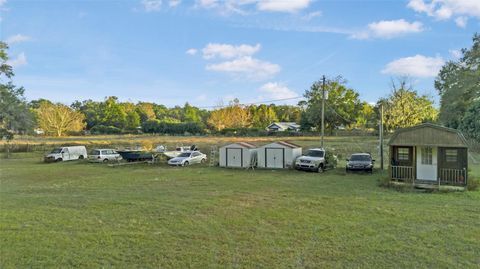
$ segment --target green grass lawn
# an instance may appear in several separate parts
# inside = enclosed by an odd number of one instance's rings
[[[142,268],[306,268],[343,267],[382,268],[388,267],[405,268],[478,268],[480,261],[480,192],[427,193],[419,192],[400,192],[376,186],[382,175],[350,174],[346,176],[341,168],[322,174],[292,171],[250,170],[238,170],[204,167],[172,168],[164,166],[138,165],[112,168],[102,164],[90,164],[78,162],[43,164],[39,155],[14,154],[12,159],[0,159],[0,268],[51,267],[61,268],[72,267],[97,268],[101,267]],[[479,165],[472,167],[473,173],[480,177]]]

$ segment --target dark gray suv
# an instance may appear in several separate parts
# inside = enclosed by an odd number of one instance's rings
[[[356,153],[351,155],[349,159],[347,159],[346,170],[347,173],[351,171],[366,171],[371,173],[373,172],[374,162],[376,161],[372,159],[371,154],[367,153]]]

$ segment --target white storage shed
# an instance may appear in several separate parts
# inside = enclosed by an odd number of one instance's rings
[[[258,148],[257,153],[258,157],[258,167],[263,168],[288,168],[292,166],[297,157],[302,156],[302,148],[299,146],[290,142],[282,141],[271,143]]]
[[[224,146],[219,149],[219,167],[226,167],[245,168],[252,167],[256,163],[251,163],[256,160],[257,153],[257,149],[255,145],[245,142],[236,143]]]

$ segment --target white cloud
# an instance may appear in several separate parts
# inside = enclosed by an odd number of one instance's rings
[[[193,56],[194,54],[195,56],[198,50],[194,48],[190,48],[192,49],[188,49],[186,52],[186,54],[192,55]]]
[[[281,12],[296,12],[300,10],[302,10],[308,7],[311,1],[312,0],[260,0],[257,4],[257,9],[260,10],[264,11]]]
[[[435,77],[438,73],[445,62],[443,58],[438,56],[436,57],[428,57],[421,55],[414,55],[416,56],[401,58],[393,61],[387,64],[385,68],[381,72],[385,74],[404,76],[421,77]]]
[[[322,16],[322,12],[320,11],[313,11],[315,12],[311,12],[307,14],[302,17],[303,20],[312,20],[313,18]]]
[[[143,6],[145,10],[145,11],[149,12],[158,11],[161,9],[162,1],[163,0],[142,0],[141,3]]]
[[[456,17],[455,22],[458,27],[465,28],[467,24],[468,20],[468,19],[469,18],[465,17],[462,16],[457,18]]]
[[[15,68],[22,66],[27,64],[27,60],[26,56],[24,52],[18,54],[16,58],[8,60],[6,63],[7,64]]]
[[[215,8],[221,11],[221,13],[226,14],[230,13],[247,14],[242,8],[247,7],[254,8],[260,11],[277,12],[281,12],[294,13],[304,9],[308,7],[313,0],[222,0],[224,1],[216,0],[196,0],[196,6],[209,9]]]
[[[0,7],[2,7],[7,1],[8,0],[0,0]]]
[[[260,80],[269,78],[273,76],[278,73],[281,69],[279,65],[264,61],[253,58],[250,56],[245,56],[236,59],[215,64],[210,64],[206,66],[206,70],[213,71],[222,72],[231,74],[240,78],[244,78],[256,80]]]
[[[261,49],[261,45],[257,44],[254,46],[242,44],[242,45],[235,46],[227,44],[210,43],[206,47],[202,49],[203,57],[206,59],[212,59],[216,58],[231,59],[246,56],[251,56],[257,52]]]
[[[388,39],[412,33],[418,33],[424,30],[422,23],[417,21],[411,23],[402,19],[397,20],[382,21],[370,23],[367,28],[367,30],[361,31],[350,36],[353,38],[358,39],[379,38],[383,38]]]
[[[280,83],[274,82],[269,82],[260,87],[259,91],[263,95],[258,98],[261,99],[276,99],[274,100],[281,99],[294,98],[299,96],[297,93],[290,89],[286,86]]]
[[[181,0],[170,0],[169,2],[169,6],[171,7],[175,7],[179,5],[181,2]]]
[[[460,27],[465,27],[467,22],[468,17],[475,17],[480,18],[480,0],[410,0],[407,6],[417,12],[421,13],[425,13],[429,16],[433,17],[439,20],[446,20],[455,17],[456,24]]]
[[[11,36],[6,39],[6,43],[11,44],[23,42],[31,40],[31,37],[25,35],[19,34]]]

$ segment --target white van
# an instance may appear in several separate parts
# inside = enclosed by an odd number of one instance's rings
[[[47,162],[52,162],[65,161],[83,159],[87,158],[87,151],[85,147],[86,146],[70,146],[66,147],[61,147],[53,149],[51,152],[44,157],[44,161]]]

